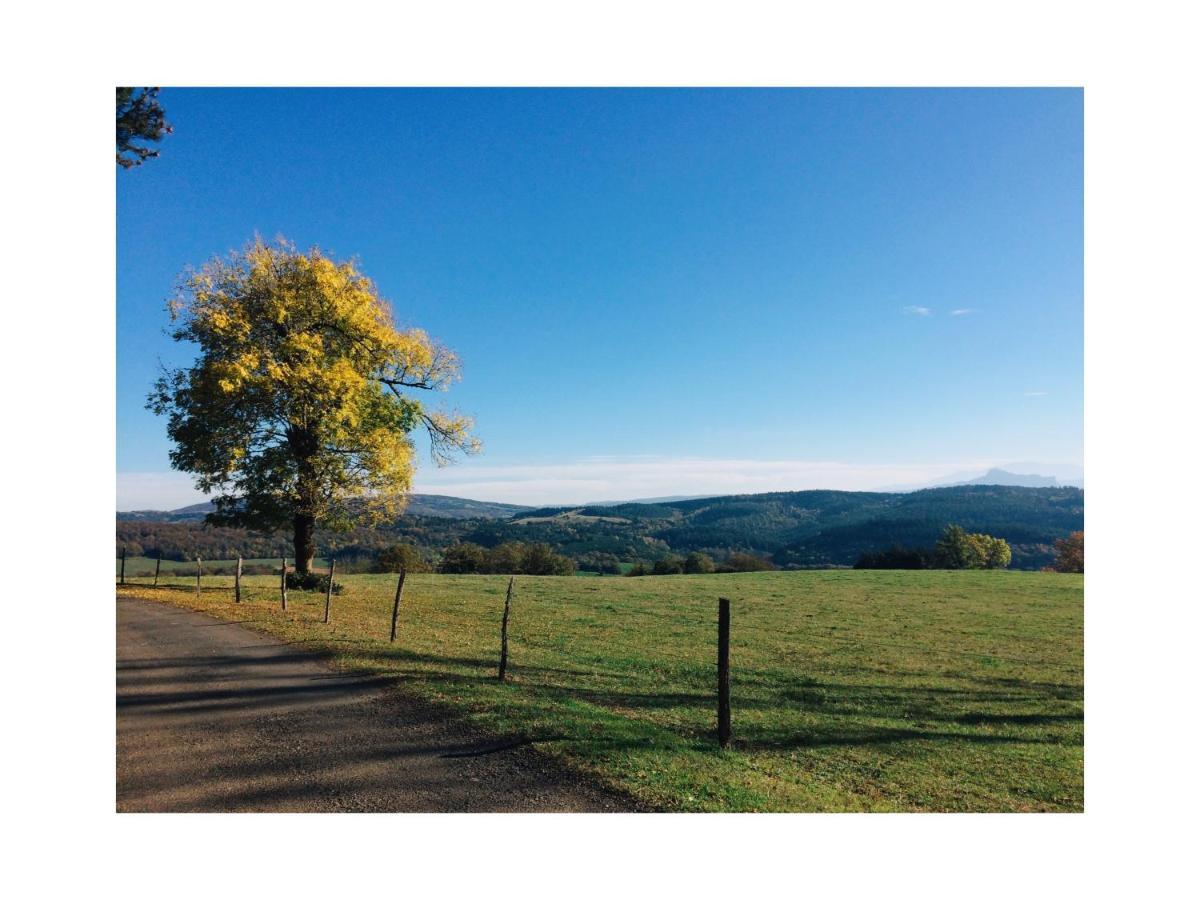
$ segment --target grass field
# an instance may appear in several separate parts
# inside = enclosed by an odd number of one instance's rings
[[[509,683],[495,680],[505,576],[411,575],[407,582],[396,645],[387,643],[395,576],[347,576],[345,593],[334,597],[332,625],[321,624],[324,596],[291,591],[287,614],[280,610],[277,582],[267,575],[244,579],[246,603],[232,603],[232,579],[213,576],[198,597],[181,579],[175,588],[124,587],[121,592],[199,609],[329,654],[335,664],[402,676],[406,688],[460,711],[492,733],[533,737],[541,750],[655,806],[670,810],[771,811],[932,810],[953,811],[1080,811],[1083,807],[1083,577],[1018,572],[813,571],[630,578],[517,577],[510,632]],[[715,665],[716,597],[732,598],[733,748],[722,752],[715,744]]]

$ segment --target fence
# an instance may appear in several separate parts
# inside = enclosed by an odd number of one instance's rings
[[[161,555],[155,558],[152,573],[145,565],[136,570],[130,567],[124,550],[118,561],[118,584],[130,586],[141,584],[161,588],[192,588],[198,595],[204,591],[230,591],[233,603],[242,603],[244,578],[254,575],[278,574],[280,606],[283,611],[288,611],[288,575],[297,571],[284,557],[273,567],[257,560],[252,572],[242,557],[232,560],[210,560],[207,564],[199,556],[193,561],[169,561],[165,572]],[[730,617],[729,599],[720,598],[718,604],[716,705],[719,743],[722,748],[728,747],[732,738],[729,653]],[[509,624],[515,588],[515,575],[508,582],[499,629],[499,645],[497,680],[506,682],[509,651]],[[398,574],[391,615],[389,642],[396,643],[401,608],[407,572],[402,568]],[[322,624],[330,624],[335,590],[336,560],[330,559],[324,578],[324,608]]]
[[[880,672],[868,689],[841,687],[847,708],[879,708],[881,722],[914,697],[920,700],[919,716],[953,702],[941,714],[955,723],[972,712],[969,705],[978,696],[980,722],[995,720],[997,712],[983,703],[989,685],[1003,685],[1005,697],[986,701],[1019,703],[1023,684],[1052,704],[1082,695],[1081,623],[1078,652],[1070,651],[1075,634],[996,618],[995,608],[983,606],[959,619],[945,619],[946,606],[916,595],[906,604],[880,603],[858,596],[828,604],[817,594],[788,597],[787,605],[734,601],[697,588],[699,584],[730,585],[736,576],[696,576],[714,581],[663,579],[649,600],[626,602],[647,592],[640,579],[614,579],[601,589],[590,579],[503,579],[492,576],[370,575],[346,579],[346,594],[334,594],[331,579],[318,591],[287,591],[283,560],[241,560],[224,560],[176,561],[128,558],[117,563],[127,585],[152,585],[201,595],[204,609],[222,603],[264,605],[311,626],[395,649],[369,651],[408,672],[503,682],[509,690],[525,691],[535,680],[565,699],[597,699],[623,709],[652,710],[674,703],[705,710],[709,731],[723,747],[732,745],[734,726],[739,728],[738,747],[754,744],[746,729],[762,731],[762,710],[783,708],[788,716],[814,703],[828,703],[829,684],[806,687],[808,674],[824,671],[828,683]],[[824,582],[789,573],[790,585],[831,584],[860,576],[832,575]],[[962,684],[936,690],[925,682],[963,672]],[[994,621],[975,638],[967,632],[979,623],[979,612]],[[1069,726],[1074,712],[1053,710]],[[316,570],[323,575],[336,567],[332,561]],[[669,602],[658,602],[658,592],[669,592]]]

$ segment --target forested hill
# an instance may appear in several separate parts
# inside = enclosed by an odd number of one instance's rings
[[[1053,540],[1084,528],[1084,491],[1071,487],[1034,488],[992,485],[966,485],[901,493],[825,491],[786,492],[645,503],[535,509],[518,508],[512,518],[454,517],[407,514],[390,527],[318,534],[318,551],[368,556],[389,543],[412,542],[432,560],[448,545],[466,540],[488,546],[512,540],[545,542],[579,562],[610,557],[623,561],[652,560],[670,553],[705,552],[720,559],[737,550],[767,556],[780,567],[852,565],[862,553],[882,550],[897,544],[909,547],[931,547],[947,523],[1005,538],[1012,547],[1014,568],[1038,568],[1053,560]],[[117,522],[118,542],[150,555],[160,550],[169,558],[184,558],[201,553],[213,558],[243,552],[248,556],[272,556],[288,550],[287,535],[257,536],[230,529],[204,529],[194,520],[156,520],[142,514]],[[476,501],[457,501],[464,510]]]
[[[517,513],[529,510],[527,506],[472,500],[442,495],[412,494],[408,497],[405,514],[411,516],[444,517],[458,519],[483,518],[507,518]],[[129,521],[189,522],[203,522],[206,515],[214,510],[212,502],[204,502],[169,511],[157,510],[144,510],[117,512],[117,519]]]
[[[1034,569],[1051,561],[1053,540],[1083,528],[1084,500],[1082,489],[1068,487],[1036,488],[990,485],[965,485],[900,493],[809,491],[741,495],[649,504],[543,509],[520,513],[507,526],[520,525],[539,540],[555,536],[565,552],[573,548],[557,532],[572,531],[598,550],[602,534],[616,540],[636,534],[648,543],[676,553],[696,550],[719,555],[736,549],[766,555],[781,566],[851,565],[863,553],[899,544],[910,547],[931,547],[947,523],[961,524],[965,529],[1004,537],[1013,547],[1013,566]]]

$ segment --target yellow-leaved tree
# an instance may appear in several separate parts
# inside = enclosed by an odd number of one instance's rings
[[[339,528],[354,522],[377,522],[400,513],[414,473],[415,453],[410,433],[422,427],[429,433],[434,461],[444,465],[458,452],[478,452],[469,417],[427,409],[414,392],[443,390],[460,376],[457,356],[418,329],[398,329],[376,286],[349,261],[337,262],[316,249],[301,253],[284,240],[269,245],[258,238],[243,250],[184,273],[176,297],[169,302],[173,340],[198,344],[198,355],[190,367],[168,370],[155,382],[147,407],[168,417],[172,467],[195,475],[198,489],[215,497],[211,524],[236,525],[262,531],[292,528],[297,571],[311,572],[316,525]]]

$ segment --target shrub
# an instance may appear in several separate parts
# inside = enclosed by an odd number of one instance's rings
[[[924,569],[928,567],[930,562],[927,551],[916,549],[908,549],[897,544],[888,549],[873,553],[863,553],[855,564],[854,569],[903,569],[907,570]]]
[[[733,572],[750,572],[774,570],[776,566],[769,560],[749,553],[737,552],[730,554],[722,564],[717,571],[728,573]]]
[[[288,571],[286,578],[286,582],[288,590],[305,591],[323,593],[327,591],[330,577],[328,573],[323,574],[312,572],[301,574],[294,571]],[[332,593],[339,594],[343,591],[343,584],[334,581]]]
[[[684,560],[680,557],[673,555],[667,555],[655,561],[653,567],[652,571],[654,575],[669,575],[682,574],[684,570]]]
[[[683,563],[683,572],[689,574],[707,574],[715,571],[715,564],[711,557],[706,554],[693,551],[685,559]]]

